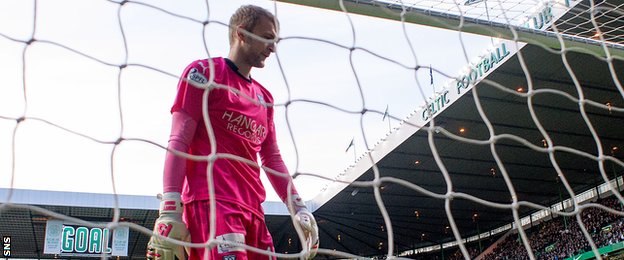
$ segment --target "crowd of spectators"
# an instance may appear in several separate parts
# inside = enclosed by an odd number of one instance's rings
[[[473,259],[477,257],[480,253],[479,248],[474,246],[470,246],[466,248],[470,256],[470,259]],[[457,250],[451,255],[446,259],[451,260],[461,260],[465,259],[463,255],[460,250]]]
[[[586,252],[591,250],[590,244],[581,229],[575,217],[568,218],[560,217],[554,219],[543,223],[532,230],[528,230],[527,234],[530,246],[534,254],[537,259],[563,259]],[[624,241],[624,217],[614,214],[595,207],[591,207],[583,209],[581,216],[584,225],[595,244],[599,248],[611,244]],[[482,259],[486,260],[499,259],[529,259],[526,249],[518,235],[510,235],[504,240],[497,244],[493,251],[489,254],[485,255]],[[621,209],[619,201],[615,198],[609,198],[596,201],[598,203],[614,209]]]
[[[545,260],[560,260],[591,251],[591,246],[583,233],[575,217],[565,218],[561,216],[544,221],[530,229],[525,230],[532,250],[536,259]],[[624,216],[613,214],[597,207],[589,207],[583,209],[580,215],[587,232],[598,248],[624,241]],[[484,260],[519,260],[530,259],[526,249],[518,234],[511,234],[495,245],[492,251],[480,258]],[[439,252],[433,252],[429,254],[411,256],[415,259],[448,260],[466,259],[457,247],[443,253]],[[620,211],[624,210],[618,199],[614,197],[599,199],[596,203]],[[469,259],[474,259],[482,253],[478,243],[473,243],[465,245],[470,255]],[[483,250],[487,249],[494,241],[484,241]]]

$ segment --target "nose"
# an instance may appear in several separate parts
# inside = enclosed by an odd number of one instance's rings
[[[268,44],[268,50],[272,53],[274,53],[276,49],[276,42],[272,42]]]

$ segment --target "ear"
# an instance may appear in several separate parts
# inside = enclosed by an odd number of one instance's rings
[[[236,35],[237,39],[241,42],[246,42],[246,38],[247,36],[244,32],[245,29],[244,29],[242,25],[240,25],[236,27]]]

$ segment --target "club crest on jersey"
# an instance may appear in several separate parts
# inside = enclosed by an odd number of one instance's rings
[[[195,68],[192,68],[189,72],[187,78],[189,80],[200,84],[204,84],[208,82],[208,81],[204,75]]]
[[[267,104],[264,99],[262,95],[263,94],[257,94],[257,97],[259,102],[262,106],[266,108],[267,106]]]
[[[227,256],[223,256],[223,260],[236,260],[236,255],[229,255]]]

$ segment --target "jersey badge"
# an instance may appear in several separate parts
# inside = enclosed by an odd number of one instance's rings
[[[204,75],[195,68],[192,68],[189,72],[187,78],[189,80],[196,83],[200,84],[204,84],[208,82],[208,81]]]
[[[259,102],[262,106],[266,108],[267,106],[267,104],[264,99],[262,95],[263,94],[257,94],[257,97]]]

